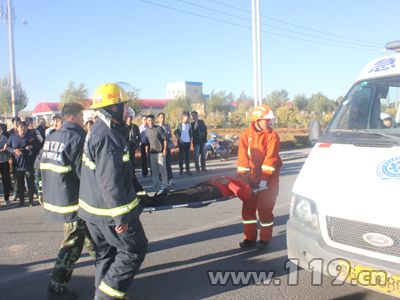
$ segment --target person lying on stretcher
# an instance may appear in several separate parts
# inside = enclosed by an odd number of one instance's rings
[[[166,189],[165,191],[152,197],[148,196],[140,196],[141,199],[140,203],[142,207],[155,207],[172,205],[183,204],[202,201],[212,200],[235,195],[243,201],[247,201],[250,198],[252,191],[250,184],[227,176],[218,176],[202,182],[190,188],[171,191]]]

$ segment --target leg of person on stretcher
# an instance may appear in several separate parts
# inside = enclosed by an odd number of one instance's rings
[[[141,203],[142,207],[158,207],[163,206],[184,204],[212,200],[234,195],[238,196],[241,200],[246,201],[251,197],[251,187],[248,182],[243,182],[230,177],[225,177],[219,176],[202,182],[188,189],[184,189],[171,191],[167,191],[152,197],[149,196],[141,197]]]
[[[188,189],[184,189],[169,191],[150,197],[150,196],[142,198],[140,204],[144,207],[157,207],[162,206],[183,204],[201,201],[211,200],[223,197],[223,196],[219,188],[214,185],[207,182],[202,182]]]

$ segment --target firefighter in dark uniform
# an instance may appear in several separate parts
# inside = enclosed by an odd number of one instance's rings
[[[86,221],[97,253],[96,263],[95,294],[95,299],[107,300],[114,299],[126,299],[125,294],[129,288],[135,275],[144,260],[147,248],[147,240],[139,216],[141,211],[138,198],[132,185],[133,167],[129,158],[129,147],[126,140],[127,128],[123,120],[126,110],[126,102],[131,101],[126,94],[133,88],[128,85],[120,83],[116,84],[109,83],[101,86],[95,91],[93,98],[93,104],[89,109],[94,109],[97,116],[97,121],[91,128],[87,136],[84,148],[79,201],[79,216]]]
[[[47,299],[75,299],[80,296],[76,293],[67,289],[67,284],[71,277],[75,262],[79,259],[84,245],[94,260],[96,256],[85,222],[78,217],[78,206],[80,177],[82,162],[82,155],[86,132],[82,127],[83,123],[83,107],[77,103],[66,103],[62,110],[62,114],[63,122],[59,130],[50,135],[46,140],[35,164],[36,168],[40,165],[40,171],[42,179],[43,199],[43,204],[46,217],[53,221],[64,222],[64,229],[65,237],[58,254],[55,264],[47,293]]]

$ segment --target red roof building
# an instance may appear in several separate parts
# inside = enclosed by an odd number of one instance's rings
[[[171,100],[169,99],[139,99],[137,100],[141,102],[141,108],[144,109],[151,109],[149,108],[158,109],[164,109],[166,105],[167,101]]]
[[[40,102],[35,108],[33,112],[33,117],[38,119],[43,117],[47,122],[51,122],[52,118],[55,114],[60,114],[59,106],[59,102]],[[157,110],[164,110],[166,103],[171,99],[137,99],[141,102],[141,106],[143,113],[147,113],[150,108]],[[87,101],[88,103],[86,109],[88,109],[92,104],[92,98],[88,98]]]
[[[33,112],[33,114],[48,114],[54,112],[59,112],[58,105],[59,107],[59,102],[40,102],[35,108]]]

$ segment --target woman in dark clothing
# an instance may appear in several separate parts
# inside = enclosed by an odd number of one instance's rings
[[[24,177],[27,176],[27,181],[29,193],[29,202],[31,207],[33,203],[35,179],[34,172],[34,162],[36,157],[36,153],[41,149],[41,145],[37,138],[27,132],[28,128],[26,122],[18,122],[17,132],[10,136],[7,145],[7,151],[12,153],[14,173],[18,184],[18,194],[20,201],[18,206],[24,206]]]
[[[2,179],[4,191],[4,198],[6,205],[11,205],[10,201],[9,200],[9,196],[11,187],[10,166],[8,161],[9,159],[9,153],[4,149],[6,145],[8,140],[6,136],[4,134],[8,133],[7,132],[7,126],[4,124],[0,124],[0,171]]]

